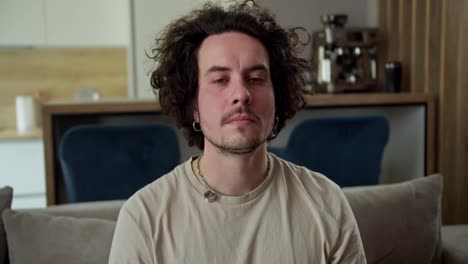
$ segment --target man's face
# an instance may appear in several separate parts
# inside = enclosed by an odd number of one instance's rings
[[[194,119],[199,122],[205,137],[205,148],[210,144],[224,152],[233,153],[247,153],[252,151],[267,140],[273,127],[275,111],[274,93],[270,75],[269,56],[264,46],[256,39],[242,33],[231,32],[208,36],[201,44],[198,54],[198,67],[199,71],[198,82],[198,88],[197,109],[194,113]]]

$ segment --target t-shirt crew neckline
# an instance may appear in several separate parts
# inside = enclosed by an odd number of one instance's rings
[[[253,200],[263,193],[270,184],[273,178],[273,173],[275,164],[270,154],[267,154],[267,158],[269,159],[270,163],[270,167],[267,176],[260,185],[259,185],[253,190],[241,196],[232,196],[217,194],[217,198],[214,203],[228,204],[235,205],[243,204]],[[185,162],[184,167],[185,173],[188,179],[193,187],[200,197],[200,200],[203,200],[205,192],[208,190],[193,172],[191,163],[199,156],[192,156],[189,160]]]

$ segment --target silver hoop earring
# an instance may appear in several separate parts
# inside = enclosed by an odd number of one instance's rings
[[[276,137],[278,133],[278,129],[279,119],[278,117],[275,117],[275,121],[271,134],[270,138],[272,139]]]
[[[196,132],[198,132],[202,131],[200,124],[198,122],[194,121],[192,125],[193,126],[193,130]]]

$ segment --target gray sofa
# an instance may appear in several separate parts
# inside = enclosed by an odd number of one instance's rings
[[[434,175],[398,184],[363,187],[344,188],[343,190],[355,214],[362,237],[368,263],[451,263],[455,264],[468,263],[468,226],[440,226],[442,176]],[[124,201],[97,202],[55,206],[44,209],[26,210],[10,210],[12,189],[6,187],[0,190],[0,211],[3,221],[3,228],[0,220],[0,264],[9,263],[5,260],[7,250],[11,264],[22,263],[107,263],[113,233],[120,208]]]

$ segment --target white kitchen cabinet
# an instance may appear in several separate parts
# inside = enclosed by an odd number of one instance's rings
[[[27,46],[42,47],[128,47],[130,39],[130,19],[129,0],[83,0],[79,1],[71,0],[0,0],[0,46],[15,47]]]
[[[0,186],[8,185],[12,187],[14,194],[12,208],[23,208],[46,207],[46,194],[44,158],[44,149],[42,140],[0,140]]]
[[[40,46],[45,45],[46,41],[44,17],[44,0],[0,0],[0,46]]]
[[[45,0],[45,5],[47,37],[47,46],[118,46],[127,47],[130,39],[130,13],[128,0],[82,0],[78,1],[72,0]]]

